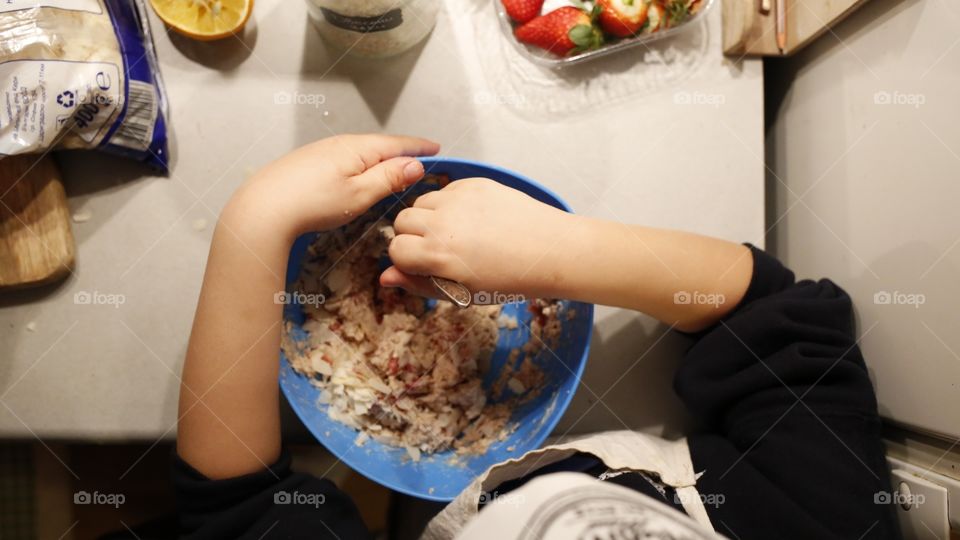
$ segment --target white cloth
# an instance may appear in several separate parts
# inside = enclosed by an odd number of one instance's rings
[[[694,521],[688,516],[650,497],[620,485],[600,481],[582,473],[561,472],[535,478],[514,491],[494,498],[476,517],[469,521],[457,537],[458,540],[521,539],[576,540],[603,538],[608,539],[635,539],[646,538],[686,540],[713,540],[718,536]]]
[[[616,431],[592,435],[528,452],[522,456],[493,466],[475,480],[453,501],[429,523],[422,537],[426,540],[448,540],[470,532],[470,538],[481,538],[470,531],[483,530],[483,537],[505,540],[511,538],[555,538],[551,536],[528,536],[532,526],[543,533],[552,531],[564,538],[564,534],[577,528],[569,521],[575,517],[584,518],[579,527],[590,527],[590,505],[596,504],[617,515],[629,516],[628,521],[644,516],[674,516],[684,526],[700,524],[690,531],[700,530],[699,536],[681,535],[677,538],[711,538],[713,529],[696,486],[696,480],[686,440],[670,441],[634,431]],[[608,484],[578,473],[557,473],[538,478],[507,494],[493,497],[493,503],[478,514],[477,505],[483,492],[495,492],[495,487],[506,481],[521,477],[543,466],[560,461],[579,452],[593,454],[610,469],[617,471],[642,471],[657,476],[661,482],[674,488],[688,517],[627,488]],[[580,494],[580,504],[564,505],[565,499],[553,501],[550,493]],[[544,523],[540,516],[553,507],[557,518],[549,523]],[[638,497],[662,507],[653,513],[638,501]],[[557,482],[570,482],[576,490],[570,491]],[[583,497],[588,493],[596,496],[592,502]],[[630,492],[631,496],[619,501],[625,492]],[[487,520],[487,509],[494,510]],[[580,485],[588,481],[590,489]],[[580,507],[580,512],[569,509]],[[557,525],[568,522],[566,527]]]

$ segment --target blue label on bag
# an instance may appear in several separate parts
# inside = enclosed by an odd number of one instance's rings
[[[152,40],[142,3],[120,0],[104,0],[119,44],[125,74],[122,111],[101,144],[107,150],[139,159],[166,171],[168,163],[165,115],[165,100]]]

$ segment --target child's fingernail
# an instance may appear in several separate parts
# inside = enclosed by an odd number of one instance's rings
[[[424,173],[423,165],[417,160],[413,160],[405,165],[403,171],[404,179],[408,182],[413,182],[421,178]]]

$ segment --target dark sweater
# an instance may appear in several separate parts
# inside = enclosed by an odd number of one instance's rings
[[[697,335],[676,376],[675,389],[688,408],[702,422],[703,431],[688,438],[695,471],[703,473],[697,485],[716,531],[732,538],[900,538],[893,505],[874,503],[876,492],[892,492],[885,464],[876,400],[860,350],[856,343],[850,297],[829,280],[795,282],[793,274],[767,254],[753,247],[754,272],[747,292],[740,305],[719,324]],[[290,471],[290,457],[286,452],[270,469],[238,478],[212,481],[175,456],[172,473],[178,497],[182,534],[187,538],[365,538],[369,536],[352,502],[329,481]],[[498,488],[501,493],[514,489],[531,477],[560,470],[576,470],[597,476],[606,469],[594,457],[581,454]],[[624,474],[611,479],[680,509],[670,490],[662,494],[654,487],[656,479]],[[324,504],[274,504],[276,498],[286,496]]]

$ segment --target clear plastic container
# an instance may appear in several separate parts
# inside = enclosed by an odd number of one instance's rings
[[[306,0],[311,19],[325,41],[356,56],[378,58],[389,57],[406,51],[424,39],[434,27],[441,0]]]
[[[701,0],[699,9],[695,13],[679,24],[664,30],[609,42],[597,49],[583,52],[565,57],[560,57],[545,50],[530,46],[520,42],[514,37],[514,26],[502,4],[501,0],[492,0],[499,19],[501,28],[506,37],[518,50],[525,57],[536,64],[552,68],[557,68],[577,64],[614,53],[641,46],[685,31],[699,23],[713,5],[714,0]],[[553,9],[545,6],[545,11]]]

